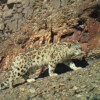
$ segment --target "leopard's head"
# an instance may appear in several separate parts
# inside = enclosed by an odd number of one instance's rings
[[[75,43],[69,43],[68,46],[69,50],[68,48],[68,54],[71,58],[72,59],[82,59],[83,55],[84,57],[84,52],[83,52],[81,47],[79,43],[77,42],[73,42]]]

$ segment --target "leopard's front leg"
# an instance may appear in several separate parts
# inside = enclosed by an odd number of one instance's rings
[[[56,67],[56,63],[55,65],[54,61],[50,61],[48,65],[49,71],[49,76],[57,76],[59,74],[55,73],[54,72]]]

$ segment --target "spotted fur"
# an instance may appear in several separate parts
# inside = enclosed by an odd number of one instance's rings
[[[28,75],[27,74],[30,68],[32,68],[34,71],[38,69],[38,67],[42,66],[47,65],[49,69],[49,75],[52,76],[56,76],[57,74],[58,73],[54,73],[55,68],[58,63],[63,63],[68,66],[74,70],[77,70],[78,69],[72,61],[72,59],[78,59],[82,58],[83,54],[83,51],[82,51],[80,46],[78,42],[70,43],[72,42],[62,42],[58,43],[53,43],[42,45],[41,46],[30,49],[27,50],[23,52],[18,54],[18,56],[16,56],[11,66],[11,70],[9,76],[6,81],[1,84],[0,87],[1,90],[6,88],[7,87],[12,88],[13,86],[13,81],[22,76],[25,80],[32,81],[32,79],[28,79]]]

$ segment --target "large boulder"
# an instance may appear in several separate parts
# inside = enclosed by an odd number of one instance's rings
[[[21,0],[8,0],[7,3],[8,4],[10,4],[22,2]]]

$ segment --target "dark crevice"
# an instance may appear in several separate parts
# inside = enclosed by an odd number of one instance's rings
[[[14,88],[16,88],[18,86],[22,85],[26,83],[26,81],[24,81],[24,82],[16,84],[15,86],[14,84]]]
[[[94,11],[88,16],[96,19],[96,20],[100,22],[100,4],[98,5],[97,5],[93,7]]]
[[[67,36],[71,36],[75,33],[73,32],[69,34],[65,34],[60,37],[62,38],[66,38]]]
[[[85,18],[80,18],[82,19],[78,20],[78,24],[73,27],[75,29],[79,31],[83,31],[83,29],[79,26],[81,25],[85,25],[83,24],[87,21],[86,20]]]
[[[9,4],[7,5],[9,9],[12,9],[14,5],[13,3],[11,4]]]
[[[19,44],[24,44],[30,39],[28,38],[20,39],[20,37],[17,42],[17,44],[21,45]]]
[[[78,17],[80,17],[83,13],[87,12],[92,9],[92,11],[90,15],[89,16],[89,17],[94,18],[98,21],[100,22],[100,3],[97,4],[91,7],[85,9],[80,13]]]
[[[2,62],[5,57],[3,57],[5,56],[1,57],[0,62],[1,64]]]
[[[49,70],[44,70],[46,71],[42,73],[38,76],[39,77],[35,79],[46,77],[49,76],[48,71]]]
[[[52,43],[54,39],[54,34],[52,30],[52,25],[51,27],[51,38],[50,42]]]
[[[0,3],[3,4],[7,3],[8,0],[0,0]]]
[[[35,38],[34,42],[38,41],[40,38],[38,37],[36,38]]]

